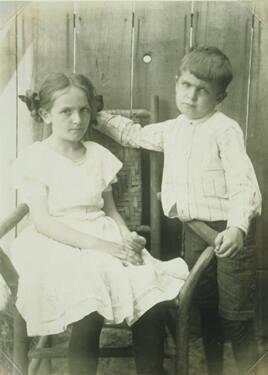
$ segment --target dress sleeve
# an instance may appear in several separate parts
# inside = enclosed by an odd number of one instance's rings
[[[29,148],[19,157],[15,160],[12,166],[11,177],[13,186],[18,190],[21,201],[31,206],[32,199],[38,196],[47,196],[47,186],[45,182],[44,171],[42,164],[42,158],[37,154],[33,148]]]
[[[104,186],[103,191],[108,192],[106,191],[111,191],[111,184],[116,183],[117,181],[117,174],[122,167],[122,162],[116,157],[108,150],[105,148],[101,146],[100,150],[101,152],[101,160],[102,174],[103,184]]]

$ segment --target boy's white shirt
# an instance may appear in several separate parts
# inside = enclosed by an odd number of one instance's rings
[[[215,112],[204,118],[190,121],[183,114],[174,119],[143,127],[124,117],[112,115],[102,111],[97,116],[97,129],[109,136],[124,146],[138,147],[164,152],[164,166],[161,193],[161,197],[164,213],[170,217],[177,217],[182,221],[188,221],[195,219],[208,221],[227,220],[227,227],[234,226],[247,232],[251,218],[261,213],[261,196],[254,170],[251,162],[247,155],[244,144],[243,134],[238,124],[233,120],[220,112]]]

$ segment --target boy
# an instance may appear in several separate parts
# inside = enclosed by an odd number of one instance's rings
[[[223,337],[230,339],[240,375],[245,373],[257,357],[257,347],[253,325],[255,278],[255,265],[254,218],[261,211],[261,197],[254,171],[245,150],[242,131],[235,121],[215,109],[217,105],[226,97],[226,89],[233,77],[232,69],[229,59],[216,47],[198,47],[191,50],[182,60],[176,82],[176,104],[181,114],[175,119],[142,127],[122,117],[100,112],[97,117],[97,128],[125,146],[140,147],[165,152],[161,197],[164,213],[171,218],[176,217],[186,223],[184,233],[184,249],[186,261],[191,269],[198,257],[207,245],[187,227],[187,221],[194,219],[203,220],[206,224],[219,231],[215,244],[216,260],[207,273],[196,294],[195,299],[200,311],[202,333],[208,367],[208,375],[222,375]]]

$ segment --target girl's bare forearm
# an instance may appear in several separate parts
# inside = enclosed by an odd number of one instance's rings
[[[62,223],[50,216],[39,221],[35,226],[38,231],[48,237],[64,244],[68,245],[72,247],[84,249],[97,249],[105,252],[109,252],[109,250],[120,246],[113,242],[104,240],[82,232],[78,231],[63,223]]]

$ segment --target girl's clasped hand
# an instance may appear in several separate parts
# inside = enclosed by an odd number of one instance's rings
[[[146,244],[146,242],[145,238],[139,235],[135,232],[129,232],[129,233],[123,236],[124,241],[125,257],[126,257],[123,263],[126,267],[130,262],[130,264],[135,265],[143,265],[142,252]]]

